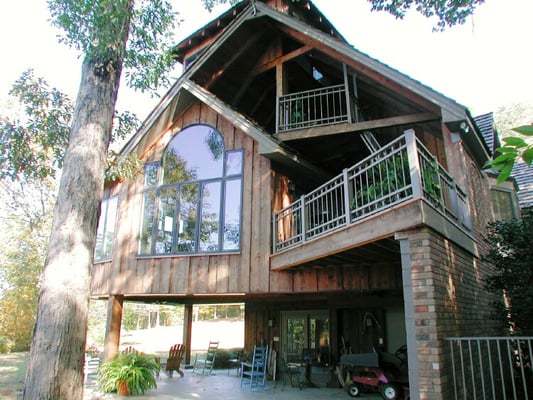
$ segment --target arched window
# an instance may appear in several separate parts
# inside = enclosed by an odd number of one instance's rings
[[[139,251],[141,255],[180,254],[233,251],[240,250],[240,230],[242,191],[242,175],[243,155],[242,150],[225,151],[223,138],[218,131],[208,125],[193,125],[179,132],[168,145],[161,163],[150,163],[145,166],[145,182],[143,216]]]

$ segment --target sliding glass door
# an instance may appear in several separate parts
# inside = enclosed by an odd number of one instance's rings
[[[281,339],[282,357],[289,362],[303,362],[305,357],[309,357],[312,361],[316,362],[327,363],[329,360],[329,321],[328,312],[324,310],[309,310],[307,311],[290,311],[282,312],[282,335]]]

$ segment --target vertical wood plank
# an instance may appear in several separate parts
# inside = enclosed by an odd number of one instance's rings
[[[217,278],[216,285],[216,293],[232,293],[229,287],[230,277],[229,255],[221,255],[217,257],[218,262],[216,274]]]
[[[242,148],[244,151],[244,159],[242,183],[243,199],[242,205],[241,236],[241,256],[238,277],[234,277],[238,281],[239,292],[248,292],[250,288],[250,272],[251,254],[252,216],[252,180],[253,158],[253,140],[238,129],[235,133],[235,148]]]

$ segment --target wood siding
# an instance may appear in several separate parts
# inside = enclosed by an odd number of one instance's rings
[[[204,104],[197,102],[171,122],[156,124],[163,132],[153,129],[138,146],[137,153],[143,155],[143,161],[152,162],[160,160],[168,143],[176,132],[190,125],[201,123],[215,127],[224,137],[226,150],[243,149],[244,153],[241,252],[208,255],[138,257],[138,244],[142,212],[144,175],[139,176],[135,182],[123,182],[120,187],[118,221],[112,261],[95,264],[92,276],[92,293],[96,296],[106,296],[110,294],[149,295],[169,296],[174,295],[230,294],[241,293],[253,295],[284,293],[315,293],[348,290],[381,290],[401,288],[401,277],[399,263],[378,263],[374,266],[363,266],[355,259],[341,266],[333,265],[320,268],[305,268],[292,271],[270,271],[271,237],[271,220],[272,210],[282,208],[289,198],[287,178],[271,169],[270,161],[258,154],[258,144],[251,138]]]

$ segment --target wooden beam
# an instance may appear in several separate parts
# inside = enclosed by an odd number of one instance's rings
[[[357,132],[381,128],[425,122],[440,119],[440,116],[432,113],[418,113],[411,114],[355,123],[346,123],[314,127],[286,132],[282,132],[275,135],[278,140],[283,141],[298,140],[312,138],[321,136],[325,136]]]
[[[359,75],[365,76],[394,92],[400,93],[405,98],[427,109],[436,110],[438,106],[412,91],[408,88],[372,69],[367,65],[346,55],[311,37],[295,29],[280,23],[279,29],[303,44],[310,46],[342,63],[344,63],[354,70]]]
[[[212,74],[208,82],[206,82],[205,87],[208,89],[216,82],[225,71],[228,66],[229,66],[252,46],[262,37],[262,32],[257,32],[256,34],[248,38],[244,44],[234,53],[232,57],[228,58],[224,64],[218,68],[216,72]]]
[[[283,64],[283,63],[295,58],[312,50],[313,47],[305,45],[298,49],[279,57],[267,63],[261,65],[254,69],[251,73],[254,77],[262,73],[275,67],[279,64]]]

